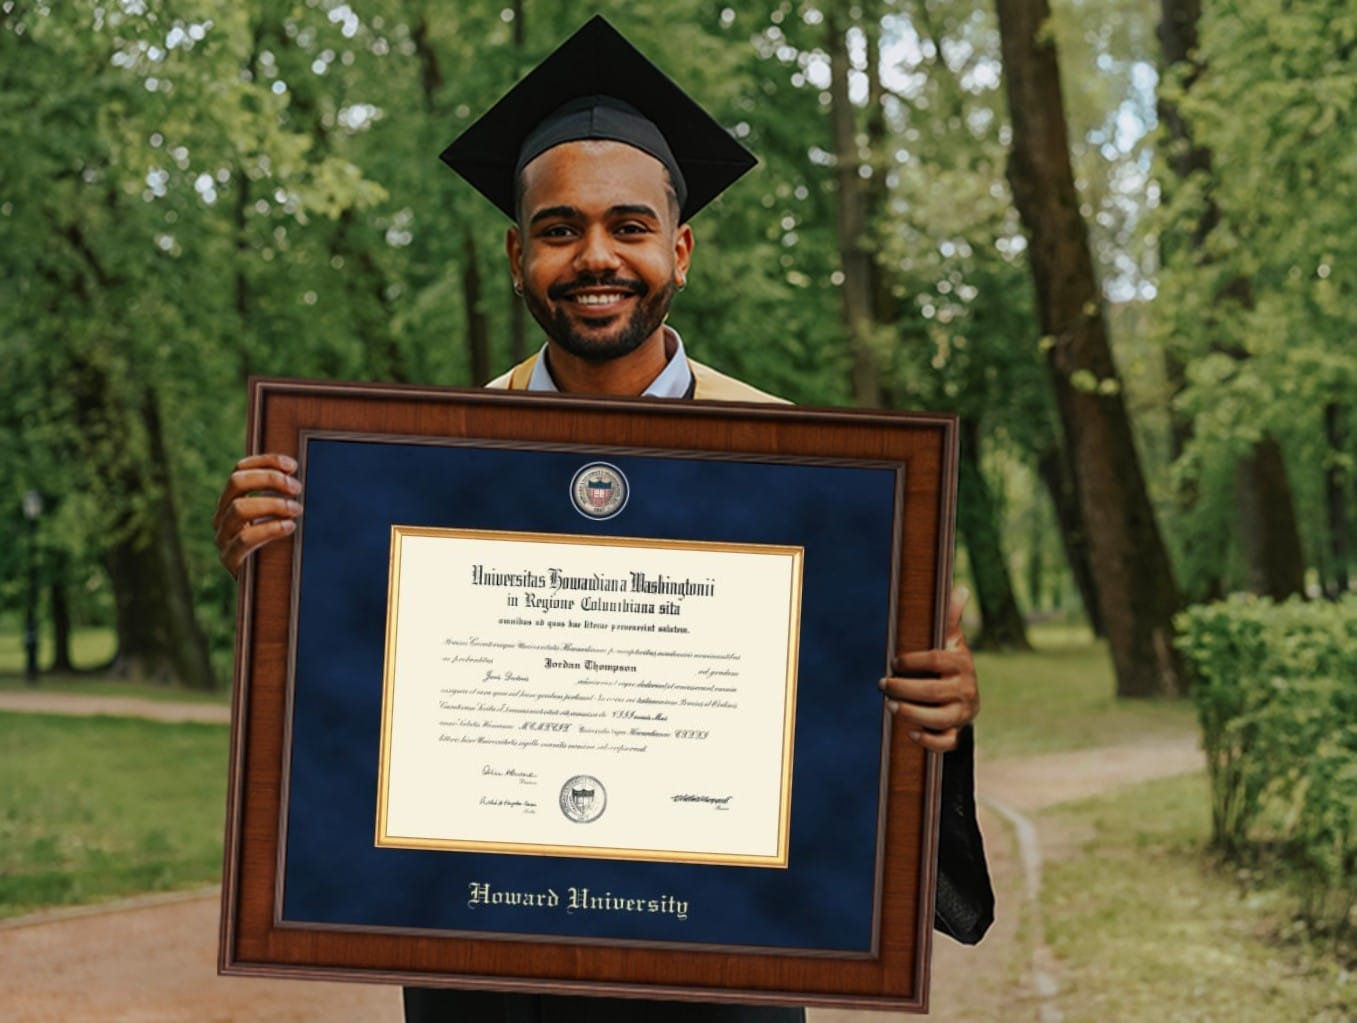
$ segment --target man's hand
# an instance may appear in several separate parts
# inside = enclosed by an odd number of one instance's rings
[[[297,462],[289,456],[277,454],[262,454],[246,457],[237,463],[220,498],[213,522],[216,543],[222,564],[236,577],[247,555],[268,542],[293,533],[303,506],[294,498],[301,493],[301,483],[294,475],[298,467]]]
[[[949,751],[957,745],[959,730],[974,719],[979,709],[978,683],[972,656],[961,628],[962,614],[970,595],[966,587],[956,587],[950,596],[944,649],[912,652],[896,658],[893,667],[895,675],[881,680],[880,686],[887,698],[887,706],[895,716],[897,723],[908,727],[911,740],[928,750]]]

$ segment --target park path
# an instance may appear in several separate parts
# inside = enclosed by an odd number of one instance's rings
[[[401,1023],[399,989],[387,986],[216,977],[219,892],[212,888],[193,892],[149,897],[96,907],[49,912],[0,923],[0,1017],[14,1023]],[[980,815],[997,894],[996,923],[983,943],[971,949],[935,934],[929,1018],[940,1023],[1057,1023],[1058,971],[1042,941],[1038,900],[1041,880],[1041,838],[1028,814],[1063,802],[1114,791],[1121,786],[1200,769],[1204,761],[1191,736],[1081,751],[983,761],[977,765]],[[227,708],[122,698],[91,698],[42,693],[0,693],[0,709],[83,714],[128,714],[164,720],[226,720]],[[884,1023],[896,1015],[836,1010],[812,1010],[809,1023]]]
[[[0,711],[88,716],[106,715],[143,718],[168,722],[189,722],[229,724],[231,707],[227,704],[172,700],[155,700],[146,698],[63,693],[36,689],[0,691]]]

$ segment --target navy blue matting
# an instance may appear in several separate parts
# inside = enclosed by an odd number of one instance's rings
[[[890,468],[758,462],[715,458],[311,438],[305,448],[305,500],[281,914],[283,923],[429,929],[639,941],[684,942],[864,953],[871,948],[883,714],[878,684],[888,653],[892,539],[896,475]],[[443,851],[379,849],[374,844],[391,524],[804,546],[803,600],[788,868],[735,867]],[[561,909],[467,905],[473,881],[504,891],[588,890],[621,898],[674,898],[688,903],[687,920],[671,913],[565,912]],[[572,507],[568,489],[576,470],[593,460],[605,460],[624,471],[632,491],[623,513],[605,522],[588,521]]]

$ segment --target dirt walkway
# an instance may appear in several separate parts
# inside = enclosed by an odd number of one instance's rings
[[[401,1023],[399,990],[386,986],[218,978],[215,971],[219,903],[215,890],[185,895],[145,899],[109,907],[42,914],[0,924],[0,1014],[9,1023],[367,1023]],[[998,898],[997,921],[984,943],[969,949],[938,935],[935,940],[929,1018],[940,1023],[1044,1023],[1054,1020],[1051,981],[1044,963],[1036,898],[1041,883],[1040,841],[1026,812],[1164,776],[1200,769],[1203,761],[1193,739],[1188,737],[1111,748],[982,762],[978,766],[978,789],[984,796],[980,814]],[[147,705],[147,716],[163,720],[223,720],[226,708],[205,707],[221,717],[172,716],[195,705],[43,694],[0,694],[0,709],[18,709],[7,696],[49,696],[46,705],[22,709],[75,713],[137,713],[132,706]],[[897,1015],[823,1010],[811,1012],[810,1023],[883,1023]]]
[[[187,701],[159,700],[135,697],[89,695],[45,691],[35,690],[0,692],[0,710],[27,713],[46,713],[79,716],[105,715],[142,718],[168,722],[194,722],[228,724],[230,719],[230,705]]]

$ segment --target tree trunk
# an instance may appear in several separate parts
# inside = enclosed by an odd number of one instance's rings
[[[480,386],[490,379],[489,334],[488,320],[483,308],[482,282],[474,233],[469,227],[464,234],[464,264],[462,276],[463,295],[466,308],[469,367],[472,386]]]
[[[1026,580],[1029,614],[1040,612],[1046,608],[1046,567],[1044,554],[1045,536],[1041,515],[1034,513],[1030,515],[1029,554],[1027,565]]]
[[[1072,172],[1056,50],[1049,31],[1050,9],[1046,0],[997,0],[1004,71],[1012,123],[1012,143],[1008,177],[1028,239],[1040,327],[1051,342],[1048,364],[1066,442],[1079,483],[1080,501],[1088,529],[1094,580],[1112,654],[1120,697],[1177,694],[1181,688],[1182,668],[1173,644],[1173,617],[1181,601],[1149,499],[1108,337],[1101,299]]]
[[[881,73],[882,21],[883,14],[879,0],[869,0],[862,4],[862,23],[866,44],[866,76],[869,90],[865,119],[865,130],[869,152],[875,157],[883,152],[890,139],[890,129],[886,117],[885,102],[886,90]],[[874,325],[895,324],[902,315],[901,302],[895,290],[895,275],[875,254],[876,245],[874,239],[869,263],[871,314]],[[888,174],[878,166],[864,187],[865,218],[866,224],[878,224],[886,213],[890,196]],[[889,402],[888,389],[883,387],[882,400]]]
[[[1078,491],[1078,481],[1071,469],[1064,451],[1056,446],[1042,453],[1038,459],[1037,468],[1052,502],[1067,563],[1079,593],[1091,631],[1096,637],[1103,638],[1106,634],[1098,601],[1098,591],[1094,579],[1089,543]]]
[[[149,455],[135,484],[149,499],[149,509],[140,519],[140,528],[127,531],[110,545],[107,561],[114,592],[118,649],[111,671],[121,677],[139,678],[201,690],[215,689],[217,681],[210,662],[206,638],[197,623],[179,535],[177,514],[167,469],[168,459],[156,397],[147,393],[140,413],[149,443]]]
[[[510,359],[511,365],[516,365],[525,359],[527,354],[525,302],[512,290],[512,282],[508,282],[508,315]],[[515,75],[521,75],[525,61],[526,37],[525,13],[523,0],[512,0],[512,39],[515,55]]]
[[[110,670],[115,674],[149,678],[204,690],[216,688],[205,636],[196,620],[169,477],[169,463],[156,396],[146,385],[127,385],[139,398],[129,405],[126,395],[115,393],[108,369],[96,359],[83,355],[70,358],[66,383],[73,397],[80,436],[97,439],[97,450],[88,454],[101,493],[119,496],[124,517],[109,524],[110,537],[105,555],[114,593],[118,650]],[[112,296],[127,282],[109,273],[77,224],[70,224],[61,234],[86,271],[72,277],[71,293],[88,305],[96,289]],[[145,430],[146,455],[137,456],[136,432]]]
[[[51,671],[57,673],[71,673],[75,671],[71,655],[71,619],[66,590],[66,574],[67,558],[64,553],[54,552],[52,559],[52,575],[49,587],[50,605],[53,629],[53,655]]]
[[[1280,445],[1266,435],[1237,466],[1237,495],[1242,541],[1248,567],[1250,589],[1279,601],[1304,591],[1304,558],[1301,550],[1292,494]]]
[[[978,649],[1031,649],[1024,623],[1015,595],[994,501],[981,469],[978,424],[974,419],[963,418],[960,423],[959,486],[957,514],[959,531],[967,550],[981,618],[981,628],[971,645]]]
[[[843,318],[852,357],[851,380],[855,402],[861,407],[879,407],[882,402],[882,392],[876,360],[871,349],[873,326],[872,308],[873,262],[866,236],[867,223],[864,182],[859,175],[856,117],[849,95],[849,59],[844,26],[833,11],[826,15],[827,41],[831,70],[830,93],[830,112],[836,168],[837,227],[841,268],[844,279],[841,288]]]
[[[1335,402],[1325,406],[1325,428],[1330,460],[1325,475],[1326,496],[1331,558],[1333,565],[1333,597],[1345,595],[1350,589],[1349,565],[1350,541],[1348,522],[1348,488],[1347,473],[1338,457],[1345,448],[1344,409]]]

